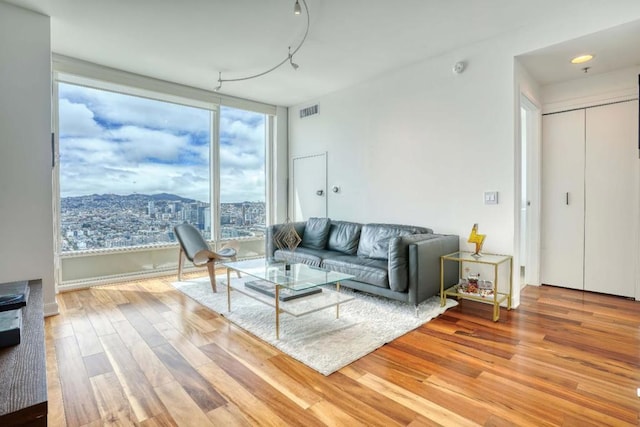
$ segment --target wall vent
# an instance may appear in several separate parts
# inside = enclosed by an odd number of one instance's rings
[[[300,112],[300,118],[304,118],[313,115],[318,114],[319,110],[318,108],[318,104],[315,104],[315,105],[308,107],[300,109],[299,114]]]

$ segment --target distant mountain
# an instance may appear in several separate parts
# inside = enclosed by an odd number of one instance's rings
[[[134,201],[179,201],[185,203],[192,203],[198,201],[193,199],[182,197],[174,194],[164,193],[155,194],[151,195],[134,193],[135,194],[123,195],[114,194],[96,194],[81,196],[65,197],[61,198],[70,201],[92,200],[93,201],[125,200]]]
[[[183,197],[168,193],[161,193],[147,196],[155,200],[176,201],[180,201],[185,203],[189,203],[196,202],[196,200]]]

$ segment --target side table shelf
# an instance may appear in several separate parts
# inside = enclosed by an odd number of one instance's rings
[[[513,257],[509,255],[487,254],[476,256],[471,252],[461,251],[441,256],[440,261],[440,290],[441,306],[445,305],[447,296],[484,302],[493,304],[493,322],[498,321],[500,313],[500,304],[505,301],[507,302],[507,309],[511,310],[513,280],[512,276],[513,272]],[[484,264],[493,266],[494,273],[493,290],[492,295],[483,296],[479,294],[475,295],[471,293],[459,291],[459,284],[455,284],[445,289],[444,284],[444,262],[459,262],[459,277],[461,277],[463,263],[473,263]],[[500,265],[508,262],[508,267],[509,289],[508,293],[498,291],[499,276],[498,271]]]

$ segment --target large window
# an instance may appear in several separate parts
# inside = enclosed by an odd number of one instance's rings
[[[220,218],[222,238],[232,238],[264,234],[266,220],[265,197],[265,189],[266,115],[227,107],[222,107],[220,111],[220,193],[221,207]]]
[[[265,223],[265,115],[226,107],[220,107],[219,130],[220,142],[215,131],[217,108],[205,109],[65,83],[58,84],[59,143],[60,163],[59,170],[61,251],[66,252],[162,244],[174,241],[173,226],[186,221],[197,227],[207,239],[262,235]],[[219,179],[219,212],[212,211],[218,205],[213,199],[213,181]],[[213,166],[215,157],[219,157],[219,171]],[[221,227],[214,222],[217,217]]]

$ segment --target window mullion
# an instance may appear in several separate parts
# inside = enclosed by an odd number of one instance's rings
[[[210,208],[212,236],[211,237],[217,246],[221,239],[220,212],[220,113],[219,105],[213,112],[212,110],[211,131],[210,156],[210,190],[211,210]]]

